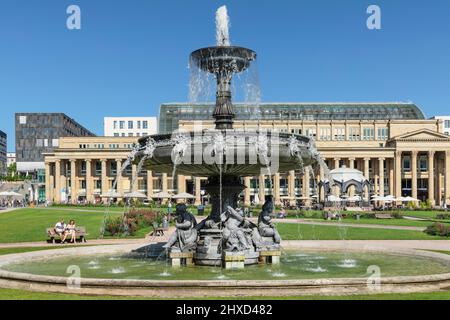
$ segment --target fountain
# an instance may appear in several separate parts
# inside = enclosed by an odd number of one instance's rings
[[[235,116],[233,109],[231,86],[233,75],[245,71],[256,58],[256,53],[250,49],[230,45],[228,26],[229,20],[226,7],[220,7],[216,15],[217,37],[217,46],[199,49],[191,53],[191,63],[202,72],[214,75],[216,82],[216,102],[213,116],[215,125],[214,129],[189,132],[177,132],[171,135],[155,135],[140,139],[141,150],[134,157],[135,162],[150,170],[171,174],[175,173],[200,177],[208,177],[208,183],[205,189],[209,193],[212,205],[212,211],[209,217],[197,225],[198,237],[195,244],[190,244],[184,249],[176,242],[167,247],[173,257],[185,257],[191,260],[191,254],[196,265],[227,265],[226,261],[241,260],[241,267],[245,264],[253,264],[263,261],[262,256],[273,255],[267,260],[278,262],[280,239],[263,235],[276,233],[267,231],[268,226],[273,226],[267,219],[267,212],[273,205],[272,200],[267,201],[261,214],[260,223],[267,223],[260,235],[261,228],[246,221],[238,207],[238,197],[245,187],[242,183],[242,177],[264,174],[270,175],[280,171],[284,172],[311,165],[315,166],[320,163],[320,157],[309,137],[266,130],[246,130],[233,128],[233,120]],[[146,151],[150,145],[152,149],[151,157]]]

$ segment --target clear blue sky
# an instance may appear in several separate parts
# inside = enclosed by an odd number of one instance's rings
[[[419,1],[395,0],[384,1],[344,0],[221,0],[38,0],[0,0],[0,128],[9,134],[9,150],[14,150],[14,112],[64,112],[98,134],[102,134],[103,116],[124,116],[157,115],[160,103],[187,100],[189,75],[187,67],[189,53],[199,47],[215,44],[214,12],[220,5],[227,4],[231,18],[231,43],[252,48],[258,52],[258,65],[263,101],[413,101],[423,109],[427,116],[438,114],[450,114],[450,0]],[[71,4],[80,5],[82,12],[82,31],[69,31],[66,27],[66,8]],[[378,4],[382,10],[382,31],[371,31],[366,28],[366,8],[371,4]]]

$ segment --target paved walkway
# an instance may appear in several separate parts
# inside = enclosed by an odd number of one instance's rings
[[[24,209],[20,207],[21,208],[9,208],[0,210],[0,214],[3,213],[5,213],[17,210],[20,209]]]

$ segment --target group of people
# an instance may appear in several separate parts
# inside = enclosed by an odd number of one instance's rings
[[[4,199],[0,199],[0,207],[3,208],[16,208],[25,207],[26,205],[26,204],[25,200],[11,199],[13,200]]]
[[[64,219],[62,219],[58,222],[57,222],[54,228],[54,232],[60,236],[61,240],[61,244],[64,244],[66,240],[69,235],[71,236],[70,242],[75,244],[76,240],[76,227],[75,220],[73,220],[73,219],[69,221],[69,224],[65,224]]]

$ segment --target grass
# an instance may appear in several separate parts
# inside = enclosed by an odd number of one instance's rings
[[[446,238],[437,237],[428,235],[421,231],[399,230],[380,229],[362,228],[348,227],[312,225],[282,223],[278,223],[277,226],[279,232],[283,240],[441,240],[439,239],[445,240]]]
[[[342,219],[341,223],[350,224],[371,224],[375,225],[398,226],[424,227],[425,228],[433,223],[429,221],[421,221],[402,219],[366,219],[368,218],[358,220],[350,218],[346,219]],[[333,224],[337,224],[341,222],[337,221],[330,221],[322,219],[307,219],[311,221],[323,222]],[[450,226],[450,224],[447,225]]]
[[[358,295],[336,296],[286,296],[263,297],[254,296],[244,298],[251,300],[335,300],[450,300],[450,291],[441,291],[439,292],[420,293],[390,294]],[[22,290],[10,289],[0,289],[0,300],[157,300],[152,298],[129,296],[131,297],[118,297],[105,295],[101,296],[85,296],[73,294],[50,293],[34,292]],[[216,297],[209,297],[205,298],[183,298],[178,300],[242,300],[242,297],[232,297],[228,298]]]
[[[102,225],[104,216],[104,212],[90,211],[64,210],[40,208],[34,209],[21,209],[9,212],[0,213],[0,243],[28,242],[35,241],[44,241],[47,239],[46,232],[46,228],[54,226],[59,219],[64,218],[67,222],[71,219],[75,219],[77,226],[85,226],[89,235],[88,240],[100,237],[100,229]],[[122,212],[115,212],[111,211],[109,216],[120,216]]]

